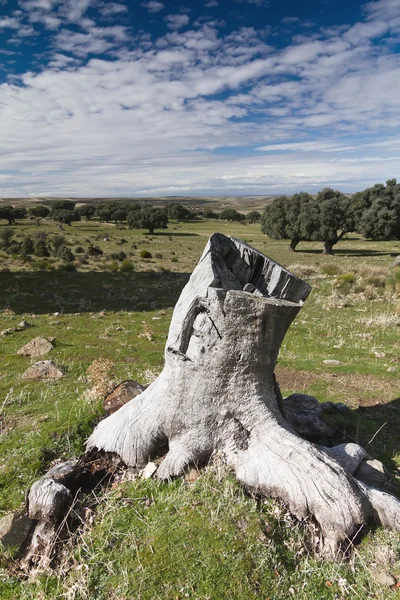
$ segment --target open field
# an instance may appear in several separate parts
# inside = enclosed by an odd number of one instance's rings
[[[300,243],[296,254],[287,252],[287,242],[266,239],[258,225],[210,221],[170,224],[168,229],[150,236],[139,230],[117,229],[115,225],[81,221],[63,231],[72,252],[78,246],[98,245],[105,254],[78,265],[76,273],[59,270],[59,259],[28,262],[0,253],[0,331],[17,326],[24,317],[33,327],[0,338],[2,361],[0,367],[0,515],[23,504],[25,491],[56,460],[78,456],[95,421],[102,417],[101,401],[89,400],[83,394],[89,388],[85,371],[96,358],[110,359],[114,366],[110,377],[116,382],[130,378],[148,384],[162,368],[163,350],[173,307],[213,230],[242,238],[310,283],[314,289],[284,340],[276,373],[283,393],[300,392],[313,394],[321,401],[346,402],[352,411],[340,421],[347,438],[361,443],[400,479],[400,282],[393,265],[393,257],[400,254],[400,242],[369,242],[353,235],[335,246],[336,256],[321,256],[322,243]],[[0,598],[170,599],[282,599],[397,598],[400,592],[375,582],[367,568],[371,564],[400,578],[400,537],[379,531],[369,534],[355,552],[352,562],[335,565],[323,563],[307,549],[308,531],[294,522],[277,502],[249,499],[217,461],[192,484],[179,479],[170,485],[138,480],[121,484],[103,495],[92,518],[77,532],[76,548],[68,548],[55,574],[43,575],[22,582],[5,571],[10,558],[4,553],[0,575]],[[21,381],[22,372],[34,361],[16,354],[17,350],[37,334],[55,338],[55,348],[47,357],[67,368],[65,378],[53,383]],[[19,238],[38,229],[54,236],[59,233],[56,223],[48,221],[38,227],[28,220],[12,226]],[[134,262],[134,272],[120,272],[120,261],[108,256],[122,251]],[[140,251],[148,250],[153,257],[143,260]],[[323,363],[326,359],[341,361],[333,367]]]
[[[120,201],[128,200],[153,203],[158,206],[163,206],[169,203],[176,202],[195,209],[200,209],[208,206],[214,209],[219,210],[226,208],[233,208],[241,212],[246,213],[255,210],[262,211],[266,205],[273,201],[274,195],[263,196],[195,196],[142,197],[124,198],[115,197],[111,198],[65,198],[54,197],[32,198],[0,198],[0,204],[9,204],[21,206],[28,208],[34,203],[52,202],[62,200],[71,200],[77,203],[77,205],[96,203],[107,201]]]

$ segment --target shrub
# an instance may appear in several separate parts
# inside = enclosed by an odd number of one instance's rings
[[[110,254],[110,258],[115,261],[122,261],[126,259],[127,258],[126,254],[122,251],[121,251],[117,253],[112,253]]]
[[[321,265],[320,269],[323,275],[332,276],[337,275],[341,273],[341,269],[338,265],[332,264]]]
[[[107,269],[113,272],[115,272],[119,270],[119,266],[117,261],[114,260],[107,265],[106,266]]]
[[[49,257],[50,255],[46,243],[44,239],[38,239],[34,244],[34,254],[39,257]]]
[[[98,256],[103,255],[103,251],[102,250],[99,246],[95,246],[92,244],[90,244],[87,252],[89,256]]]
[[[28,236],[27,236],[23,239],[21,247],[21,254],[26,255],[33,254],[34,250],[34,244],[32,239]]]
[[[178,259],[175,257],[171,259],[171,262],[176,263],[178,262]]]
[[[130,272],[134,271],[135,267],[134,263],[129,259],[127,259],[123,261],[120,267],[120,271],[123,272]]]
[[[163,257],[162,253],[156,253],[155,256],[156,259],[162,259]]]
[[[40,260],[33,262],[32,267],[35,270],[52,270],[53,267],[52,266],[50,262],[44,259],[42,260]]]
[[[75,249],[75,253],[77,254],[81,254],[85,252],[84,248],[81,246],[77,246]]]
[[[57,253],[57,257],[66,262],[72,262],[75,258],[71,250],[66,246],[62,246],[58,249]]]
[[[75,265],[71,262],[67,262],[62,264],[58,267],[59,272],[60,271],[73,272],[77,271]]]
[[[21,252],[21,244],[16,241],[12,241],[10,245],[9,245],[7,249],[7,253],[11,255],[19,255]]]
[[[145,250],[141,250],[140,253],[140,257],[145,259],[149,259],[152,258],[152,254],[149,251]]]

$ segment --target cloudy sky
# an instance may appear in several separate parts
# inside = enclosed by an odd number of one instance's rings
[[[227,195],[288,193],[303,190],[314,192],[328,185],[349,193],[400,175],[400,0],[377,0],[366,3],[352,0],[120,0],[0,0],[0,197],[34,196]]]

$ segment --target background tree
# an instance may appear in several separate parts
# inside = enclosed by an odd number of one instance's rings
[[[50,213],[50,208],[44,205],[37,205],[32,207],[31,207],[27,210],[30,215],[40,219],[43,218],[47,217]]]
[[[245,215],[243,215],[236,210],[231,208],[228,208],[221,211],[220,216],[219,215],[220,220],[235,221],[239,221],[243,219]]]
[[[127,213],[125,209],[121,208],[118,208],[112,212],[111,216],[111,220],[115,221],[116,226],[117,225],[119,221],[121,223],[126,220],[127,216]]]
[[[57,212],[63,210],[69,211],[73,211],[75,208],[76,202],[68,200],[60,200],[55,202],[51,203],[51,213],[52,215]]]
[[[309,194],[302,192],[291,197],[281,196],[277,198],[265,209],[262,219],[262,231],[271,237],[277,239],[291,239],[289,249],[294,252],[299,241],[324,241],[324,254],[333,254],[332,248],[345,234],[355,229],[355,219],[351,201],[340,192],[329,188],[324,188],[317,196],[315,200]]]
[[[357,203],[358,229],[367,239],[382,240],[400,239],[400,184],[397,183],[396,179],[387,180],[386,187],[379,184],[358,193],[354,201]],[[363,206],[363,210],[359,209]]]
[[[54,212],[52,215],[53,220],[63,224],[68,224],[66,225],[71,226],[72,222],[80,221],[81,219],[79,212],[74,210],[75,211],[65,210],[61,210]]]
[[[26,217],[27,212],[25,208],[18,207],[14,207],[10,205],[2,205],[0,208],[0,219],[4,219],[7,220],[9,225],[12,225],[16,219],[22,219]]]
[[[96,211],[96,207],[92,204],[86,204],[77,208],[78,211],[81,217],[83,217],[87,220],[90,220],[94,215]]]
[[[139,210],[130,211],[128,214],[127,221],[129,228],[142,229],[148,229],[149,233],[153,234],[155,229],[166,229],[168,225],[168,215],[161,209],[146,207],[144,207]]]
[[[169,218],[179,221],[188,219],[193,217],[193,213],[186,207],[181,204],[177,203],[172,203],[167,205],[167,214]]]
[[[217,219],[219,218],[219,214],[209,207],[206,207],[203,212],[203,217],[207,219]]]
[[[246,215],[246,219],[248,223],[252,224],[260,221],[261,215],[258,211],[251,211]]]

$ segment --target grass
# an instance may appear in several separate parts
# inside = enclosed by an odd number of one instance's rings
[[[0,338],[2,361],[0,368],[0,515],[22,506],[26,489],[56,460],[78,456],[95,422],[103,415],[100,401],[86,392],[91,387],[86,370],[97,359],[113,361],[111,378],[116,381],[132,378],[148,384],[162,368],[164,347],[173,306],[204,248],[207,237],[215,230],[242,238],[308,281],[314,289],[284,340],[276,373],[284,395],[295,391],[314,394],[321,401],[346,402],[352,410],[350,416],[341,418],[348,438],[367,445],[370,454],[379,458],[391,469],[400,468],[399,331],[399,274],[391,265],[400,248],[400,242],[372,243],[353,236],[337,245],[336,256],[321,256],[321,243],[300,244],[297,254],[287,252],[287,242],[271,240],[261,234],[259,226],[210,221],[171,224],[167,231],[150,236],[141,231],[120,230],[111,225],[88,222],[75,223],[65,233],[71,248],[99,245],[104,256],[91,257],[74,272],[58,271],[60,260],[48,259],[52,269],[32,271],[32,265],[6,255],[0,256],[0,331],[16,327],[24,317],[33,327]],[[73,547],[66,549],[63,565],[57,572],[22,582],[4,570],[0,574],[0,598],[87,598],[91,599],[205,598],[393,598],[397,594],[374,582],[366,566],[372,563],[400,577],[400,549],[398,537],[379,531],[370,534],[356,551],[354,564],[331,565],[320,562],[307,548],[308,531],[293,522],[278,503],[251,499],[220,466],[212,466],[192,485],[180,479],[169,485],[139,480],[116,487],[101,498],[93,524],[83,526]],[[21,381],[22,372],[34,361],[15,352],[36,335],[55,337],[55,348],[47,357],[66,367],[66,377],[54,383]],[[133,267],[121,271],[122,262],[108,257],[123,250]],[[20,237],[37,229],[34,224],[22,222],[14,228]],[[39,228],[57,235],[56,225],[50,221]],[[324,359],[340,360],[337,366],[325,365]],[[151,258],[140,257],[143,250],[152,254]]]

